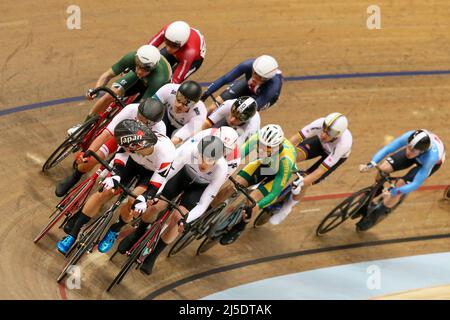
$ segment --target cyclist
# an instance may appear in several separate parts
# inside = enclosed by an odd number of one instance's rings
[[[397,138],[377,152],[369,163],[365,165],[360,165],[360,172],[367,172],[376,165],[382,171],[388,173],[406,169],[415,166],[397,181],[395,188],[385,191],[379,190],[378,194],[383,193],[383,200],[378,203],[371,212],[367,212],[367,206],[363,207],[360,212],[363,217],[357,224],[357,231],[365,231],[372,227],[388,215],[393,207],[397,204],[401,196],[408,194],[420,187],[426,179],[437,171],[445,161],[445,148],[443,142],[434,134],[424,129],[415,130],[409,131]],[[378,164],[387,156],[388,156],[379,166]]]
[[[181,84],[167,84],[160,88],[155,94],[153,98],[157,99],[163,103],[166,107],[167,111],[164,115],[163,121],[166,124],[167,136],[172,137],[172,141],[176,146],[194,134],[196,128],[199,128],[204,121],[207,114],[205,105],[200,99],[202,91],[201,87],[197,82],[188,80]]]
[[[185,21],[176,21],[163,27],[147,44],[159,47],[164,41],[165,47],[161,49],[161,53],[169,62],[173,70],[172,83],[179,84],[186,80],[189,76],[198,70],[202,64],[206,54],[206,45],[204,37],[200,32],[200,31],[191,27]]]
[[[117,149],[117,144],[113,134],[117,124],[126,119],[133,119],[139,121],[148,127],[153,131],[166,135],[166,127],[162,120],[165,113],[165,106],[159,101],[152,98],[147,98],[138,103],[131,104],[127,106],[116,115],[102,132],[91,144],[87,149],[98,154],[102,159],[106,159],[109,155],[114,153]],[[98,162],[92,157],[84,157],[84,152],[80,152],[77,156],[73,166],[73,172],[57,184],[55,191],[56,196],[61,197],[65,195],[81,178],[86,173],[90,171]]]
[[[152,130],[135,120],[127,119],[116,125],[114,135],[120,147],[114,158],[114,169],[115,175],[109,176],[102,181],[103,189],[90,196],[84,205],[65,225],[64,230],[68,235],[58,242],[57,247],[60,252],[64,254],[68,252],[73,245],[82,227],[93,217],[97,214],[103,204],[112,198],[118,188],[118,182],[127,185],[137,176],[136,187],[133,192],[139,196],[135,199],[130,197],[127,205],[121,208],[119,221],[113,225],[112,231],[99,247],[99,251],[104,251],[108,242],[113,242],[118,234],[118,229],[131,221],[136,214],[145,212],[147,205],[147,201],[153,199],[165,181],[171,166],[176,150],[169,138]]]
[[[227,100],[209,115],[206,119],[201,128],[201,131],[211,127],[216,128],[223,126],[230,126],[238,132],[239,138],[237,142],[239,146],[243,145],[247,139],[258,131],[260,127],[260,116],[257,110],[257,103],[252,97],[245,96],[235,99]]]
[[[232,84],[215,99],[222,104],[225,100],[234,99],[243,96],[252,96],[257,102],[258,111],[265,110],[274,104],[278,99],[280,95],[282,86],[282,78],[281,71],[279,70],[277,61],[272,57],[267,55],[263,55],[255,59],[250,59],[243,62],[238,65],[226,74],[213,82],[204,93],[201,99],[204,101],[212,94],[224,85],[230,83]],[[208,108],[208,115],[218,107],[213,103]]]
[[[138,95],[134,102],[138,102],[142,98],[151,97],[160,87],[169,82],[172,74],[169,62],[161,55],[158,49],[150,45],[145,45],[140,47],[137,51],[133,51],[126,54],[99,78],[96,84],[97,87],[106,85],[113,77],[122,76],[114,82],[111,88],[119,97]],[[105,94],[96,101],[85,120],[86,121],[95,115],[100,114],[105,111],[108,105],[114,101],[113,97],[109,94]],[[91,93],[93,89],[89,89],[85,96],[90,100],[94,99],[96,96]],[[68,134],[71,135],[79,128],[80,124],[78,124],[68,130]]]
[[[293,187],[287,201],[281,207],[270,219],[271,224],[276,225],[280,223],[286,218],[293,208],[305,195],[307,189],[311,186],[319,183],[325,179],[347,160],[350,154],[353,140],[351,132],[348,129],[348,119],[342,114],[336,112],[330,114],[324,118],[319,118],[303,128],[296,135],[291,138],[291,143],[297,147],[297,161],[299,162],[320,157],[312,166],[307,169],[305,177],[299,176],[293,183]]]
[[[179,147],[166,185],[161,193],[164,197],[172,200],[182,193],[179,203],[179,207],[183,212],[183,216],[177,211],[173,211],[168,227],[162,235],[153,252],[146,259],[141,266],[141,271],[148,275],[152,273],[153,266],[158,256],[166,246],[175,240],[179,233],[183,232],[185,226],[202,215],[206,210],[227,178],[227,163],[224,157],[224,144],[218,136],[205,136],[197,143],[187,141]],[[157,213],[165,209],[165,204],[161,200],[148,209],[142,216],[141,222],[136,230],[121,241],[118,248],[119,252],[124,253],[131,248],[136,241],[144,234],[147,227],[156,217]]]
[[[257,150],[257,159],[251,162],[240,170],[236,178],[237,182],[246,187],[259,184],[258,188],[250,193],[251,197],[258,203],[252,210],[248,207],[244,208],[243,213],[243,219],[237,224],[226,234],[220,240],[221,244],[226,245],[235,241],[243,231],[254,213],[258,212],[275,201],[283,189],[287,184],[295,168],[296,151],[293,145],[284,136],[283,129],[278,125],[274,124],[270,124],[263,127],[246,142],[241,148],[241,158],[245,157],[255,149]],[[233,191],[233,185],[227,184],[224,188],[221,197],[227,198]]]

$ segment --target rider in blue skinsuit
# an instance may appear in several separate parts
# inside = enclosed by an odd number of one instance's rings
[[[282,82],[282,77],[281,72],[278,68],[278,64],[274,58],[270,56],[264,55],[254,59],[250,59],[243,62],[238,65],[229,72],[212,83],[201,97],[203,102],[212,94],[222,87],[223,85],[231,83],[232,84],[215,99],[220,103],[226,100],[238,98],[242,96],[251,96],[257,101],[258,111],[266,109],[276,102],[281,92]],[[212,112],[217,106],[213,103],[208,109],[208,114]]]
[[[366,172],[376,165],[388,155],[391,154],[379,167],[380,170],[388,173],[405,169],[415,165],[411,170],[398,181],[395,187],[384,193],[383,200],[376,206],[372,212],[367,213],[363,213],[363,217],[357,224],[357,231],[365,231],[374,226],[379,219],[386,216],[400,199],[401,195],[405,195],[419,188],[428,177],[438,170],[445,159],[445,152],[443,143],[437,136],[425,130],[413,130],[405,133],[381,149],[375,154],[370,163],[360,166],[360,172]],[[363,207],[363,211],[368,209]]]

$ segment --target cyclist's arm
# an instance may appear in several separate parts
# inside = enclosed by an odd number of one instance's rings
[[[163,43],[164,39],[165,30],[167,29],[168,25],[167,25],[163,27],[154,37],[149,40],[147,44],[152,45],[158,48],[162,43]]]
[[[397,138],[387,145],[378,151],[373,157],[371,161],[371,162],[375,163],[379,163],[382,160],[389,154],[407,145],[408,144],[408,140],[409,136],[415,131],[409,131]]]
[[[150,180],[149,180],[147,189],[144,193],[145,198],[154,198],[157,193],[162,190],[162,186],[165,185],[166,180],[170,171],[172,165],[172,161],[168,162],[160,161],[160,162],[158,170],[155,170]],[[172,157],[170,157],[166,160],[171,160]]]
[[[324,118],[319,118],[310,123],[304,127],[300,130],[299,131],[295,137],[294,141],[291,140],[291,143],[295,146],[296,146],[304,140],[311,137],[319,135],[322,131],[323,130],[323,126]],[[293,143],[296,142],[298,143]]]
[[[193,111],[197,115],[193,117],[184,126],[177,131],[172,139],[173,145],[177,145],[191,137],[197,132],[200,130],[206,118],[206,108],[200,100],[201,105],[194,107]]]
[[[215,92],[224,85],[229,83],[233,81],[242,75],[248,70],[252,68],[253,59],[252,59],[241,63],[234,68],[229,72],[223,76],[213,82],[208,88],[205,93],[205,95],[209,96]]]
[[[194,60],[196,54],[195,50],[191,49],[186,51],[183,57],[179,62],[175,70],[174,71],[172,78],[172,83],[178,84],[182,83],[185,79],[186,75],[189,71]]]
[[[280,95],[281,91],[282,84],[281,75],[277,75],[269,81],[271,81],[272,82],[267,84],[264,88],[255,98],[255,99],[257,103],[258,111],[263,110],[268,107],[269,107],[272,102]]]
[[[125,166],[127,162],[130,155],[130,153],[126,151],[123,147],[120,147],[117,151],[114,157],[113,162],[113,169],[116,175],[123,176],[123,175],[125,171]]]
[[[200,217],[207,209],[210,204],[214,199],[218,193],[220,189],[225,182],[227,178],[227,172],[226,168],[221,168],[216,171],[211,182],[210,182],[208,186],[203,193],[198,203],[194,208],[189,211],[188,217],[186,221],[188,223]]]
[[[135,64],[135,59],[136,51],[132,51],[123,56],[122,58],[113,65],[112,65],[110,70],[111,70],[114,75],[114,76],[118,75],[123,72],[128,68],[134,70]]]
[[[116,75],[112,69],[111,67],[110,69],[103,73],[97,81],[96,86],[97,87],[99,87],[107,85],[110,80],[116,76]]]
[[[279,163],[279,168],[272,185],[272,189],[270,193],[258,201],[258,207],[262,209],[272,203],[279,195],[283,189],[287,184],[290,177],[292,173],[293,164],[287,157],[283,157]]]
[[[324,174],[330,169],[326,168],[322,163],[318,168],[304,178],[303,183],[304,186],[309,186],[313,184],[316,181]]]

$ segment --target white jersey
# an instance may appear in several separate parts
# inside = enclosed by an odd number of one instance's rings
[[[188,112],[178,113],[173,112],[176,99],[176,94],[181,84],[174,84],[170,83],[163,86],[154,94],[167,108],[167,114],[170,124],[175,128],[179,129],[175,135],[184,141],[193,135],[196,128],[201,128],[202,125],[207,115],[207,111],[206,107],[202,101],[197,102],[194,106],[190,108]]]
[[[187,222],[191,222],[201,216],[205,212],[212,201],[215,197],[226,180],[228,167],[226,160],[224,158],[220,158],[211,169],[203,173],[199,168],[200,158],[197,148],[198,143],[194,143],[189,140],[176,149],[175,159],[172,165],[173,170],[170,171],[168,176],[167,181],[178,173],[181,169],[185,169],[187,174],[192,180],[193,182],[207,185],[198,203],[189,213]]]
[[[128,105],[117,114],[111,121],[106,128],[109,133],[114,136],[114,130],[118,123],[126,119],[137,120],[139,103],[135,103]],[[152,131],[160,133],[164,135],[166,134],[166,126],[163,121],[160,121],[149,127]]]
[[[441,163],[445,162],[445,156],[446,156],[445,152],[445,148],[443,143],[441,139],[436,135],[432,133],[430,133],[431,141],[432,139],[433,144],[435,144],[438,150],[439,159],[443,162]]]
[[[299,132],[303,139],[309,138],[317,135],[323,148],[328,155],[329,155],[323,162],[326,167],[330,168],[336,164],[340,159],[344,158],[348,158],[351,152],[352,142],[352,135],[348,129],[343,132],[341,136],[336,139],[329,142],[325,142],[319,139],[323,129],[323,123],[326,118],[319,118],[306,126]]]
[[[238,99],[230,99],[232,100],[227,100],[210,114],[208,117],[209,121],[212,123],[213,127],[218,128],[222,126],[229,126],[236,130],[239,137],[237,142],[240,147],[249,137],[257,132],[260,128],[260,124],[261,122],[259,112],[256,113],[249,121],[242,125],[238,126],[232,126],[227,122],[231,114],[231,110],[233,103]]]
[[[125,166],[129,158],[130,158],[137,163],[147,169],[154,172],[149,182],[159,188],[165,181],[171,167],[171,165],[175,158],[176,149],[173,143],[167,136],[157,133],[155,133],[158,139],[156,144],[154,146],[154,150],[152,154],[144,156],[137,153],[131,153],[122,148],[115,154],[114,162]]]
[[[237,144],[234,150],[233,150],[227,155],[226,159],[228,167],[228,172],[227,170],[228,175],[227,177],[231,176],[236,170],[239,166],[241,162],[240,149],[238,144]],[[220,137],[219,134],[219,129],[217,128],[211,128],[202,131],[198,133],[191,138],[186,143],[190,142],[192,144],[198,145],[198,143],[203,137],[212,135]]]

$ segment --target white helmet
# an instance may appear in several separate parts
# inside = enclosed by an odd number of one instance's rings
[[[267,146],[272,147],[276,147],[280,145],[284,140],[284,133],[282,129],[279,125],[274,124],[270,124],[265,126],[259,130],[259,142],[264,145]]]
[[[142,45],[137,51],[136,56],[138,59],[142,64],[144,68],[152,70],[155,69],[159,62],[161,57],[160,53],[158,49],[152,45]]]
[[[259,57],[253,62],[253,70],[260,76],[264,78],[269,79],[273,78],[276,74],[278,70],[278,64],[276,60],[272,57],[267,55],[263,55]]]
[[[223,126],[217,129],[212,129],[212,134],[219,137],[222,141],[226,149],[229,149],[228,152],[234,149],[236,146],[238,138],[238,133],[232,128],[228,126]]]
[[[175,21],[169,25],[165,32],[165,38],[179,47],[183,46],[188,40],[190,35],[190,31],[191,31],[190,27],[186,22],[182,21]]]
[[[326,116],[323,124],[323,131],[327,133],[330,137],[335,138],[339,137],[348,127],[348,122],[347,118],[343,115],[339,113],[335,112],[330,114]]]

